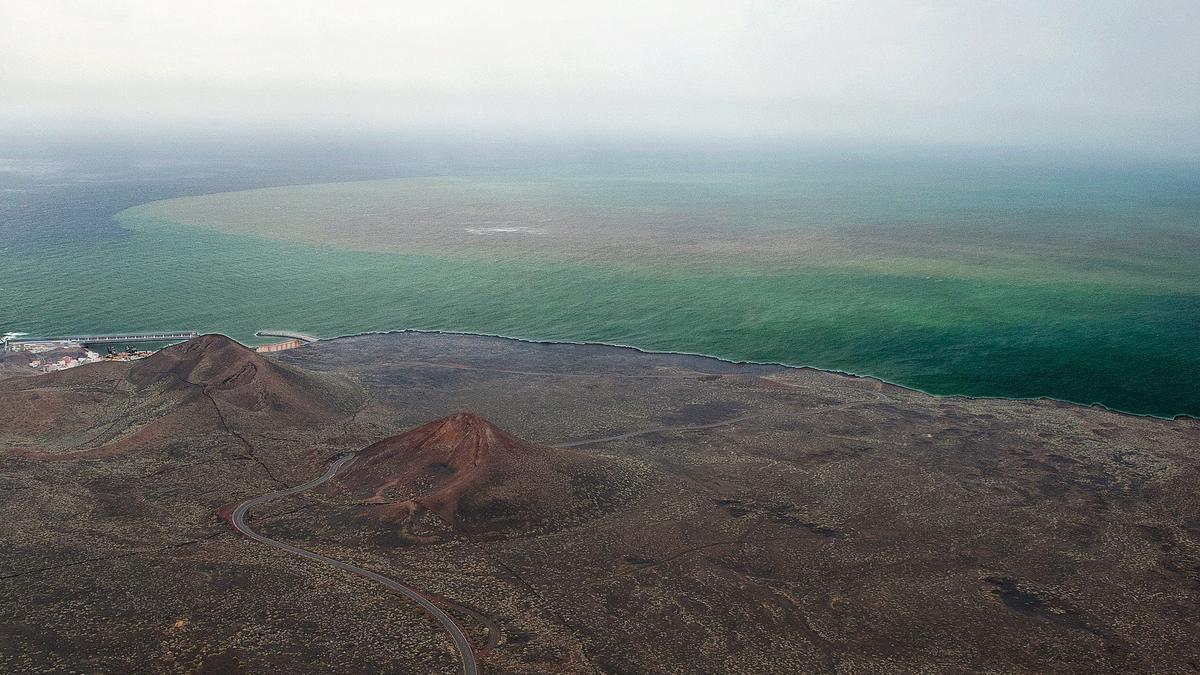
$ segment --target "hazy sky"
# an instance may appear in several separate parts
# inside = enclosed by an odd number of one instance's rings
[[[328,2],[116,0],[0,0],[0,124],[11,134],[58,128],[256,128],[278,130],[508,133],[723,137],[770,136],[868,141],[1066,145],[1184,155],[1200,150],[1200,0],[1115,2],[1103,0],[836,2],[653,1]]]

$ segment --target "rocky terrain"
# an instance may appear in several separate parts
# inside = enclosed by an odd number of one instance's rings
[[[1200,614],[1200,422],[1159,420],[1052,402],[936,398],[867,378],[597,346],[540,344],[473,336],[401,333],[338,339],[264,357],[219,336],[205,336],[132,364],[111,362],[0,382],[0,667],[7,671],[220,672],[456,672],[459,661],[445,634],[419,609],[369,581],[296,558],[234,534],[225,519],[232,504],[317,477],[336,455],[358,453],[345,470],[314,491],[273,502],[251,514],[254,527],[268,536],[396,578],[433,596],[469,634],[484,672],[1063,672],[1200,670],[1195,630]]]
[[[632,462],[600,457],[579,451],[541,447],[517,438],[470,412],[460,412],[377,442],[361,452],[356,462],[323,491],[328,495],[346,497],[365,507],[358,512],[364,517],[394,527],[413,542],[430,542],[458,534],[520,536],[563,521],[579,522],[589,511],[598,513],[622,498],[631,499],[637,483],[630,470]]]

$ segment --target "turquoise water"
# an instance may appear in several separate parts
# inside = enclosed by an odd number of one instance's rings
[[[203,212],[263,208],[272,193],[230,196],[233,201],[155,205],[126,212],[110,233],[79,244],[9,246],[1,250],[0,327],[34,334],[164,328],[223,332],[248,341],[259,328],[287,328],[328,336],[402,328],[466,331],[548,340],[596,341],[870,374],[935,393],[1016,397],[1046,396],[1156,415],[1200,414],[1200,183],[1180,172],[1057,176],[1051,171],[967,177],[948,170],[905,177],[903,170],[854,169],[854,180],[834,172],[749,176],[743,174],[580,176],[566,174],[458,179],[442,193],[436,227],[421,246],[380,234],[377,252],[368,238],[337,239],[355,217],[353,201],[332,208],[342,225],[301,234],[255,231],[262,223],[207,222]],[[500,199],[510,210],[494,227],[537,218],[547,236],[530,245],[519,238],[479,240],[463,234],[453,205],[469,197],[484,206]],[[365,201],[372,214],[394,194],[429,193],[429,184],[402,182],[371,189]],[[720,247],[672,251],[698,228]],[[305,203],[292,188],[288,204]]]

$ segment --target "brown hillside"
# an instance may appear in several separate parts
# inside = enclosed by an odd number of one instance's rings
[[[368,447],[327,489],[328,494],[345,494],[372,507],[362,512],[371,519],[395,525],[412,538],[424,540],[451,529],[467,534],[500,533],[559,527],[577,522],[622,500],[633,487],[633,473],[614,461],[574,451],[537,446],[512,435],[471,412],[461,412],[409,430]]]
[[[236,433],[242,440],[268,430],[273,434],[322,426],[343,418],[357,405],[359,394],[335,379],[309,374],[272,362],[223,335],[206,335],[168,348],[132,364],[105,362],[44,375],[0,381],[0,448],[23,456],[64,460],[96,458],[123,454],[145,448],[162,448],[190,437]],[[43,441],[52,434],[55,443]]]
[[[49,434],[58,437],[66,436],[90,429],[100,423],[104,406],[123,403],[125,395],[120,385],[126,368],[126,364],[103,362],[85,367],[23,377],[14,377],[0,382],[0,438],[10,438],[16,441],[26,440],[26,436],[39,437]]]
[[[340,387],[313,376],[273,362],[224,335],[209,334],[162,350],[150,357],[134,363],[128,375],[129,381],[142,388],[153,388],[160,392],[183,391],[202,386],[204,394],[220,402],[223,408],[231,406],[245,412],[270,414],[276,423],[299,424],[314,424],[327,422],[337,417],[350,406],[348,400],[354,397]]]

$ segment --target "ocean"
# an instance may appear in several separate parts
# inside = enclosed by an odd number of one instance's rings
[[[473,152],[327,151],[189,154],[183,147],[154,153],[26,154],[0,160],[0,331],[58,334],[163,329],[220,332],[253,344],[256,329],[291,329],[328,337],[371,331],[411,329],[475,332],[541,340],[592,341],[745,360],[810,366],[867,375],[937,394],[1053,398],[1157,416],[1200,413],[1200,171],[1170,166],[1082,166],[1045,158],[1034,162],[993,157],[852,153],[775,153],[621,151]]]

